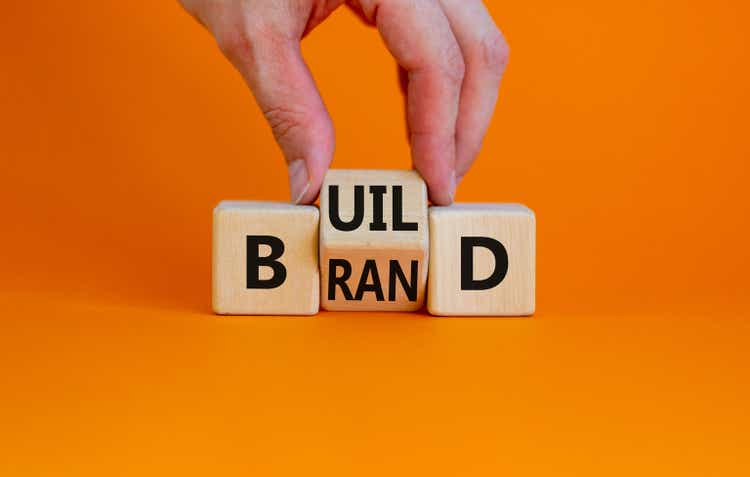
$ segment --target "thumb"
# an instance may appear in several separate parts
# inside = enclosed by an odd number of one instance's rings
[[[225,54],[240,72],[252,91],[285,157],[288,169],[291,198],[295,204],[308,204],[314,202],[319,192],[326,171],[332,159],[335,141],[332,121],[308,68],[303,59],[298,38],[265,28],[257,28],[253,31],[234,33],[220,41],[220,46]]]

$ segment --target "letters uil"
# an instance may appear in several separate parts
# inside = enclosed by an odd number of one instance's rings
[[[427,228],[427,194],[425,184],[415,171],[400,171],[332,170],[327,174],[321,193],[320,263],[321,271],[321,305],[328,310],[376,310],[409,311],[418,310],[424,302],[426,288],[429,234]]]

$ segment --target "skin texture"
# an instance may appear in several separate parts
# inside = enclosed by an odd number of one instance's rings
[[[386,47],[399,65],[413,165],[426,181],[432,203],[445,206],[453,202],[456,185],[467,172],[479,151],[497,100],[500,82],[508,57],[508,46],[481,0],[181,0],[182,6],[213,34],[221,50],[243,76],[270,125],[287,162],[292,200],[296,203],[307,204],[314,202],[333,156],[335,139],[333,124],[300,51],[300,40],[339,7],[345,4],[379,31]]]

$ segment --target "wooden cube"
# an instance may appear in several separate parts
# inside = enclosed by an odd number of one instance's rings
[[[528,207],[516,204],[455,204],[450,206],[430,208],[430,261],[428,303],[428,311],[435,315],[457,316],[464,315],[509,316],[533,315],[535,308],[535,215]]]
[[[311,315],[317,313],[319,309],[318,231],[319,223],[319,210],[313,206],[300,206],[284,203],[245,201],[223,201],[214,209],[213,228],[213,309],[218,314],[255,315]]]
[[[377,311],[416,311],[424,304],[429,254],[427,198],[426,184],[415,171],[367,170],[330,170],[326,175],[321,192],[320,260],[321,272],[321,304],[326,310]]]

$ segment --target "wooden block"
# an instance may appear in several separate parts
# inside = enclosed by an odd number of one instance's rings
[[[317,313],[319,309],[318,231],[319,223],[319,210],[313,206],[298,206],[285,203],[244,201],[223,201],[214,209],[213,228],[213,309],[219,314],[256,315],[311,315]]]
[[[425,300],[429,247],[426,184],[415,171],[369,170],[331,170],[327,173],[321,192],[320,260],[321,268],[321,304],[326,310],[377,311],[414,311],[420,309]]]
[[[462,315],[510,316],[533,315],[535,308],[535,243],[536,225],[534,212],[521,204],[455,204],[447,207],[431,207],[429,221],[431,243],[428,300],[428,310],[431,314],[451,316]]]

